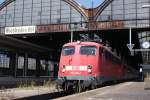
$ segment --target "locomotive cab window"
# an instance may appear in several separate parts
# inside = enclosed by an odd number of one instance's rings
[[[71,46],[72,47],[67,46],[69,47],[64,47],[62,50],[62,55],[66,56],[71,55],[73,55],[75,52],[75,47]]]
[[[80,49],[80,54],[83,55],[96,55],[96,47],[94,46],[82,46]]]

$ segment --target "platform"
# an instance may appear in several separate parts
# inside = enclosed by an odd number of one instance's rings
[[[40,87],[36,86],[38,87],[32,87],[18,88],[8,89],[0,90],[0,100],[27,100],[24,98],[37,97],[38,98],[40,95],[45,95],[51,93],[56,92],[56,90],[54,86],[49,87],[47,86],[43,87],[45,86],[38,86]],[[32,98],[30,99],[32,100]],[[37,100],[39,99],[37,99],[35,99]]]
[[[125,82],[127,83],[122,83],[117,85],[109,86],[104,87],[97,89],[82,93],[78,94],[65,97],[56,99],[54,100],[149,100],[150,96],[149,93],[150,95],[150,90],[145,90],[144,86],[144,82]]]

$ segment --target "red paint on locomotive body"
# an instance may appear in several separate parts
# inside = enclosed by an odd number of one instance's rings
[[[99,54],[98,50],[101,45],[97,44],[98,43],[88,42],[83,42],[79,43],[75,42],[77,43],[69,43],[63,46],[65,47],[62,48],[69,47],[67,48],[72,47],[73,47],[75,51],[74,50],[74,54],[66,56],[63,54],[63,50],[62,52],[60,60],[59,69],[60,67],[59,73],[59,77],[70,76],[93,76],[95,77],[99,75],[98,72],[100,71],[99,67],[96,66],[99,66],[100,62],[99,58],[101,58],[97,55]],[[82,47],[93,48],[94,51],[92,51],[91,50],[91,54],[81,54],[80,50],[81,50]],[[88,71],[88,67],[93,67],[91,69],[92,72],[90,72],[90,68],[89,69],[89,73]],[[66,68],[64,72],[63,71],[62,73],[64,65],[65,67]],[[93,55],[92,53],[93,52]]]
[[[75,86],[72,84],[76,83],[76,81],[82,82],[81,85],[81,86],[85,87],[101,85],[103,83],[109,81],[113,81],[124,80],[129,79],[136,78],[136,76],[133,71],[132,72],[129,68],[127,72],[127,66],[123,65],[123,64],[118,56],[114,55],[109,49],[101,44],[93,42],[81,42],[77,41],[79,42],[68,43],[64,45],[62,51],[60,59],[59,67],[58,78],[57,84],[61,86],[63,89],[67,87],[67,88],[73,86],[71,87]]]
[[[74,53],[70,55],[64,55],[62,50],[62,52],[60,60],[59,69],[60,67],[59,73],[59,77],[70,76],[91,76],[96,77],[101,76],[118,78],[122,76],[123,74],[123,69],[121,63],[117,64],[111,61],[110,60],[109,56],[112,56],[109,54],[112,54],[109,51],[109,50],[100,44],[91,42],[83,42],[79,43],[75,42],[76,43],[69,43],[64,45],[63,48],[71,47],[74,48]],[[80,51],[81,47],[95,47],[95,52],[93,51],[95,54],[90,55],[90,54],[88,55],[84,54],[86,55],[79,54],[81,53]],[[88,72],[88,67],[90,66],[92,67],[91,70],[93,72]],[[66,69],[65,68],[63,73],[63,70],[64,66]],[[110,53],[108,54],[106,53]]]

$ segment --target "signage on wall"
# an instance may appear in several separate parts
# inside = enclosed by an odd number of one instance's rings
[[[8,33],[8,35],[13,34],[24,34],[35,33],[36,31],[36,26],[22,26],[18,27],[7,27],[6,26],[5,31],[6,36]]]
[[[113,21],[111,22],[101,22],[97,23],[97,28],[100,29],[104,29],[117,28],[123,28],[124,26],[124,25],[123,21]]]
[[[39,33],[53,32],[66,32],[70,30],[69,28],[69,24],[64,24],[56,25],[58,24],[54,25],[56,24],[52,25],[43,25],[37,26],[37,28],[36,32]]]

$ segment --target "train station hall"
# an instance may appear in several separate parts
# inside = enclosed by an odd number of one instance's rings
[[[4,0],[0,5],[0,81],[5,83],[9,83],[8,80],[11,81],[18,82],[21,80],[30,80],[41,81],[45,79],[56,79],[57,75],[60,57],[62,46],[66,43],[76,41],[97,41],[108,47],[114,54],[121,58],[123,63],[130,65],[137,70],[139,70],[141,66],[146,69],[145,71],[150,70],[150,7],[146,5],[150,5],[150,0],[103,0],[103,2],[96,7],[92,6],[88,9],[80,4],[75,0]]]

